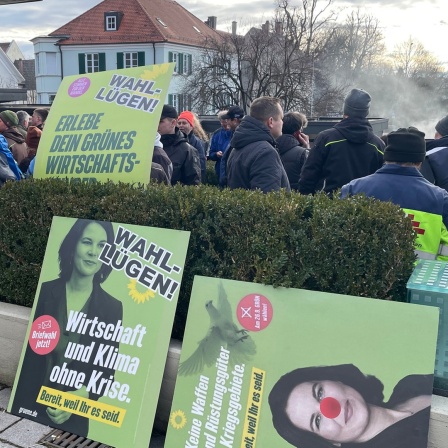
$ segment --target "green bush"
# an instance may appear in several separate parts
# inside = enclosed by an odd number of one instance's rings
[[[216,162],[209,159],[206,163],[206,184],[209,185],[218,186],[219,184],[219,180],[215,170],[215,166]]]
[[[259,192],[238,190],[221,190],[212,186],[187,187],[152,184],[147,188],[125,184],[94,184],[70,182],[63,180],[30,180],[8,183],[0,191],[0,295],[4,300],[27,306],[32,306],[51,222],[53,215],[94,219],[191,231],[189,247],[173,332],[173,337],[182,338],[194,275],[210,276],[289,287],[309,289],[381,299],[402,301],[406,299],[406,283],[412,271],[415,258],[413,251],[414,235],[410,221],[397,206],[362,197],[334,201],[324,195],[310,196],[280,192],[265,195]]]

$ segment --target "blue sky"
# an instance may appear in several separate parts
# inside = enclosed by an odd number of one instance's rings
[[[448,49],[445,42],[448,34],[448,22],[446,0],[371,0],[367,1],[351,0],[338,1],[333,0],[332,5],[342,17],[349,7],[360,7],[362,11],[377,17],[386,38],[386,44],[390,50],[398,43],[406,40],[410,37],[419,41],[441,61],[448,62]],[[15,39],[27,58],[33,58],[33,47],[29,40],[40,35],[46,35],[101,2],[103,0],[43,0],[36,2],[0,6],[1,25],[0,30],[0,42],[6,42]],[[218,17],[218,29],[230,30],[231,22],[235,20],[241,25],[259,25],[272,17],[276,2],[272,0],[260,0],[255,3],[249,0],[226,0],[220,4],[214,0],[178,0],[179,3],[203,21],[209,16],[213,15]],[[289,0],[291,5],[297,5],[299,0]],[[320,4],[325,5],[329,0],[319,0]]]

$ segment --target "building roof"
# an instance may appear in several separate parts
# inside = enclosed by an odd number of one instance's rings
[[[35,62],[35,59],[24,59],[13,62],[14,64],[19,71],[25,79],[25,85],[26,89],[31,90],[36,90]]]
[[[6,54],[11,44],[11,42],[1,42],[0,45],[0,47]]]
[[[70,37],[61,41],[60,45],[118,44],[127,43],[148,43],[167,42],[195,46],[204,46],[204,38],[219,38],[218,33],[173,0],[104,0],[104,1],[48,35],[55,36],[65,35]],[[118,31],[105,31],[104,16],[105,12],[118,12],[123,14]]]

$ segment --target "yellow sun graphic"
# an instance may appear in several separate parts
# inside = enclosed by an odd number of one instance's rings
[[[136,303],[140,304],[150,300],[150,299],[155,297],[155,292],[150,289],[148,289],[144,292],[140,292],[137,288],[137,280],[135,279],[131,279],[129,284],[127,286],[130,291],[129,290],[129,295]]]
[[[186,425],[187,421],[185,414],[182,410],[172,411],[169,421],[173,428],[179,430],[177,429],[181,429]]]
[[[169,66],[168,64],[160,64],[162,65],[153,66],[152,69],[148,70],[147,69],[143,71],[143,73],[140,77],[142,78],[140,79],[152,80],[157,77],[158,77],[167,73]]]

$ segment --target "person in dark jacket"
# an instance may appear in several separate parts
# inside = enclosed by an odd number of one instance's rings
[[[279,99],[265,96],[254,100],[250,108],[250,113],[244,117],[235,132],[230,144],[230,153],[227,164],[227,182],[230,189],[241,188],[251,190],[259,189],[265,193],[285,188],[290,192],[290,187],[288,179],[276,147],[275,139],[281,136],[283,112]]]
[[[194,133],[194,116],[192,112],[188,111],[182,111],[178,117],[177,124],[178,128],[187,136],[189,144],[196,148],[198,152],[200,160],[201,166],[201,179],[204,183],[206,179],[206,158],[205,153],[204,144]]]
[[[373,173],[383,165],[384,142],[374,134],[367,117],[369,113],[371,98],[366,91],[359,89],[352,89],[345,99],[344,106],[343,119],[332,128],[322,131],[317,137],[306,161],[302,171],[299,183],[299,192],[303,194],[314,194],[321,185],[326,193],[331,194],[337,189],[354,179],[369,175]]]
[[[372,175],[353,180],[341,189],[341,198],[361,194],[384,201],[389,201],[400,206],[412,219],[413,226],[416,230],[416,236],[415,251],[418,258],[448,260],[448,193],[443,189],[433,185],[424,178],[419,170],[425,157],[425,146],[424,133],[415,128],[411,127],[406,129],[402,128],[390,133],[387,137],[387,144],[384,155],[385,165]]]
[[[290,112],[284,115],[283,121],[282,134],[277,140],[277,144],[280,156],[289,180],[291,189],[298,190],[298,185],[301,171],[308,155],[309,143],[309,138],[302,131],[307,124],[306,116],[298,112]]]
[[[227,114],[227,110],[223,110],[218,113],[218,118],[219,118],[221,127],[215,131],[213,133],[210,139],[209,154],[209,159],[215,161],[215,171],[219,179],[220,172],[220,168],[222,157],[226,148],[229,146],[231,138],[233,134],[229,127],[227,119],[222,117]]]
[[[164,104],[158,128],[158,131],[161,136],[161,140],[164,150],[173,164],[173,172],[171,180],[172,186],[179,182],[185,185],[196,185],[200,184],[201,178],[201,169],[198,151],[188,143],[187,137],[181,132],[177,126],[177,121],[178,115],[176,109],[169,105]]]
[[[20,168],[22,162],[28,157],[28,148],[25,142],[25,139],[19,131],[17,127],[19,123],[16,113],[10,110],[7,110],[0,112],[0,134],[4,136],[8,143],[8,147]]]
[[[428,140],[426,143],[426,157],[423,163],[421,171],[424,177],[432,183],[448,191],[448,115],[438,122],[435,127],[435,134],[434,139]]]

